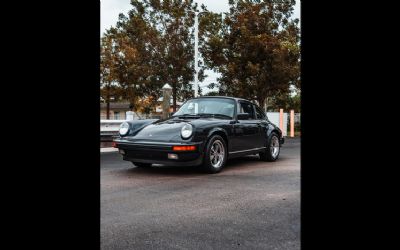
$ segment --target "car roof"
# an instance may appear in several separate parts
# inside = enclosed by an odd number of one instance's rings
[[[191,98],[192,99],[208,98],[219,98],[232,99],[238,101],[246,101],[251,102],[251,101],[241,98],[236,97],[224,96],[199,96],[201,97]]]

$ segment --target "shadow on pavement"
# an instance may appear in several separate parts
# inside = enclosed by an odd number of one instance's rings
[[[190,177],[207,175],[207,173],[203,170],[201,166],[177,167],[173,166],[169,166],[153,165],[152,167],[140,168],[142,167],[137,167],[132,164],[132,168],[126,169],[120,171],[121,174],[134,175],[136,176],[139,175],[174,176],[185,176]],[[233,170],[242,169],[250,169],[258,163],[265,163],[267,162],[260,161],[258,156],[247,156],[243,157],[230,159],[220,173],[228,173]]]

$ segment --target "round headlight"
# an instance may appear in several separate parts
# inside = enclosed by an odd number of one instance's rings
[[[127,134],[129,130],[129,123],[125,122],[123,122],[120,126],[119,132],[121,136],[123,136]]]
[[[181,136],[185,139],[189,138],[192,134],[193,130],[193,128],[191,124],[186,124],[182,127],[181,132]]]

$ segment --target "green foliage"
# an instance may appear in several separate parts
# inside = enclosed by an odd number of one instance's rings
[[[292,96],[288,93],[280,93],[271,98],[270,104],[268,110],[275,111],[279,111],[280,108],[284,109],[286,113],[287,112],[293,109],[296,113],[300,113],[301,111],[301,98],[299,93],[293,96]]]
[[[194,78],[194,47],[192,27],[194,23],[194,11],[196,7],[192,1],[187,1],[131,0],[133,9],[129,11],[128,16],[121,14],[116,28],[108,30],[105,36],[109,37],[115,41],[114,49],[118,51],[115,61],[118,73],[114,78],[125,92],[125,98],[131,101],[136,107],[139,97],[150,96],[157,100],[161,93],[162,86],[166,83],[172,85],[174,106],[178,97],[186,99],[192,97],[192,87],[189,83]],[[202,72],[198,79],[202,80]]]
[[[208,92],[205,96],[220,96],[220,93],[217,91],[210,91],[212,92]]]
[[[201,31],[204,35],[200,49],[205,60],[205,64],[208,68],[216,70],[222,74],[219,80],[219,93],[241,97],[257,101],[262,107],[267,97],[271,97],[283,92],[288,92],[290,84],[300,88],[300,43],[298,20],[291,20],[295,1],[259,1],[229,0],[230,10],[222,21],[222,16],[214,13],[210,13],[204,17],[201,23],[203,25]]]
[[[293,85],[300,89],[300,39],[298,21],[291,18],[295,1],[251,0],[229,0],[230,11],[224,15],[211,12],[203,5],[199,9],[205,13],[199,15],[199,49],[205,63],[195,62],[200,64],[199,81],[204,80],[204,69],[212,69],[222,74],[217,83],[209,87],[218,87],[219,90],[207,95],[231,95],[258,101],[261,106],[273,100],[275,104],[297,107],[300,101],[289,97],[289,86]],[[193,97],[192,81],[194,77],[194,12],[199,7],[191,0],[131,0],[132,9],[126,15],[120,14],[116,27],[108,29],[101,41],[101,78],[102,96],[105,100],[111,95],[129,100],[136,110],[143,109],[143,98],[150,100],[146,107],[146,112],[153,107],[160,96],[162,87],[166,82],[172,86],[174,105],[178,99],[187,99]]]
[[[112,48],[113,40],[109,37],[103,37],[101,41],[100,62],[101,60],[100,67],[100,95],[103,100],[108,104],[106,114],[107,112],[107,120],[109,117],[109,104],[112,98],[116,99],[121,97],[122,93],[121,88],[115,82],[116,78],[115,77],[118,72],[116,67],[115,60],[117,56],[117,51]]]

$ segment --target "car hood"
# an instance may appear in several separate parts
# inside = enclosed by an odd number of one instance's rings
[[[230,120],[224,120],[213,118],[185,119],[178,119],[173,117],[166,120],[160,120],[145,125],[141,127],[136,130],[135,134],[130,136],[125,137],[125,139],[133,142],[142,141],[148,141],[171,142],[182,142],[183,140],[181,136],[181,130],[184,125],[188,123],[193,125],[194,133],[201,133],[205,127],[210,127],[217,126],[222,123],[226,123]]]
[[[130,139],[134,140],[138,140],[169,141],[181,141],[181,130],[184,125],[189,122],[182,120],[165,120],[163,121],[159,121],[145,126],[132,137]]]

